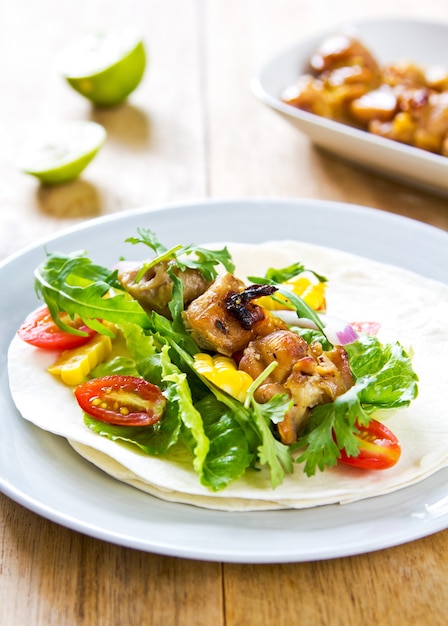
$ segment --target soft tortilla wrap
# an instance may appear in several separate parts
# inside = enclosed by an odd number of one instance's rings
[[[328,277],[327,308],[329,314],[351,321],[376,321],[382,323],[378,338],[383,342],[398,341],[406,348],[412,348],[414,368],[419,377],[419,395],[408,408],[375,414],[399,437],[403,453],[397,465],[387,470],[367,472],[340,465],[308,478],[297,464],[293,475],[288,475],[282,485],[272,490],[267,470],[246,472],[245,476],[215,494],[201,485],[191,466],[185,459],[150,457],[128,445],[113,442],[90,431],[83,423],[83,417],[70,389],[46,371],[57,355],[29,346],[16,337],[11,344],[8,361],[11,393],[22,416],[43,429],[65,437],[79,454],[115,478],[163,499],[221,510],[258,510],[311,507],[336,503],[347,503],[392,492],[422,480],[448,465],[448,416],[444,398],[448,385],[448,368],[444,366],[448,340],[448,286],[408,271],[335,250],[297,242],[284,241],[261,244],[228,244],[236,265],[236,274],[244,279],[249,275],[262,276],[268,267],[284,267],[296,261]]]

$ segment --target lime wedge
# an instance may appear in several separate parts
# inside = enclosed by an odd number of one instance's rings
[[[75,42],[61,53],[59,63],[63,76],[74,89],[97,106],[110,106],[122,103],[139,84],[144,74],[146,63],[146,54],[144,45],[141,37],[131,29],[126,29],[121,31],[92,33]]]
[[[17,161],[18,167],[23,171],[36,177],[44,184],[57,184],[70,181],[78,177],[79,175],[95,156],[105,141],[107,131],[98,123],[87,121],[69,121],[39,128],[34,135],[22,149]]]

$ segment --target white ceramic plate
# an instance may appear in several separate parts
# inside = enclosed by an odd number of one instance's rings
[[[365,132],[300,110],[281,101],[280,96],[284,89],[297,81],[298,76],[305,72],[311,54],[326,37],[345,30],[353,33],[361,39],[374,54],[380,64],[405,60],[424,65],[448,65],[448,25],[404,19],[381,19],[344,24],[301,42],[268,61],[253,79],[252,86],[255,95],[263,102],[308,136],[317,145],[345,159],[394,179],[444,195],[448,195],[448,157],[440,156]]]
[[[129,259],[136,248],[123,243],[125,238],[135,234],[137,227],[151,227],[166,245],[217,240],[256,242],[289,238],[295,231],[303,241],[330,246],[400,266],[444,282],[448,265],[448,234],[425,224],[383,212],[352,205],[308,200],[246,200],[210,201],[172,206],[154,210],[146,209],[93,220],[28,249],[0,264],[0,283],[3,287],[0,308],[0,490],[27,508],[64,526],[116,544],[162,554],[197,559],[230,562],[268,563],[313,560],[357,554],[392,546],[448,528],[448,471],[441,471],[419,484],[390,495],[343,506],[329,506],[299,511],[224,513],[161,501],[111,478],[78,456],[63,439],[40,430],[20,417],[10,397],[6,369],[6,354],[9,343],[26,314],[36,306],[33,284],[33,269],[45,258],[44,250],[68,252],[85,249],[97,263],[112,264],[123,254]],[[417,241],[420,253],[414,254]]]

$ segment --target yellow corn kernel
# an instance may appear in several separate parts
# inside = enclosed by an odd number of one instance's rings
[[[245,372],[238,370],[235,362],[233,359],[219,355],[212,356],[204,353],[199,353],[194,356],[194,366],[196,371],[212,382],[227,393],[241,402],[244,402],[249,388],[254,380]]]
[[[326,306],[325,294],[326,284],[320,281],[312,274],[308,272],[304,272],[284,282],[283,285],[290,289],[296,295],[300,297],[314,310],[323,310]],[[282,304],[275,301],[269,296],[265,296],[256,300],[258,304],[270,310],[281,310],[288,307],[283,306]],[[283,302],[288,303],[287,298],[281,294],[276,293],[275,297]]]
[[[112,343],[111,338],[105,335],[97,334],[88,343],[78,348],[63,351],[55,363],[47,369],[52,375],[59,375],[64,383],[68,385],[73,386],[80,384],[90,372],[93,369],[110,355],[112,350]]]
[[[298,278],[288,280],[286,285],[292,285],[292,290],[295,294],[300,296],[312,309],[317,310],[326,309],[325,293],[326,287],[325,283],[319,281],[313,282],[305,278],[296,277]]]

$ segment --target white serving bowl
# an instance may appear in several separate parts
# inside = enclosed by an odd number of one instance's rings
[[[441,156],[363,131],[338,122],[309,113],[282,102],[281,95],[285,88],[295,83],[300,75],[306,73],[310,56],[326,37],[342,32],[349,32],[359,38],[375,56],[380,64],[403,61],[409,61],[421,66],[438,65],[448,65],[448,25],[403,18],[388,18],[342,24],[338,27],[311,37],[278,54],[266,63],[252,80],[252,89],[257,98],[278,113],[310,138],[312,142],[342,158],[386,176],[442,195],[448,195],[448,157]]]

